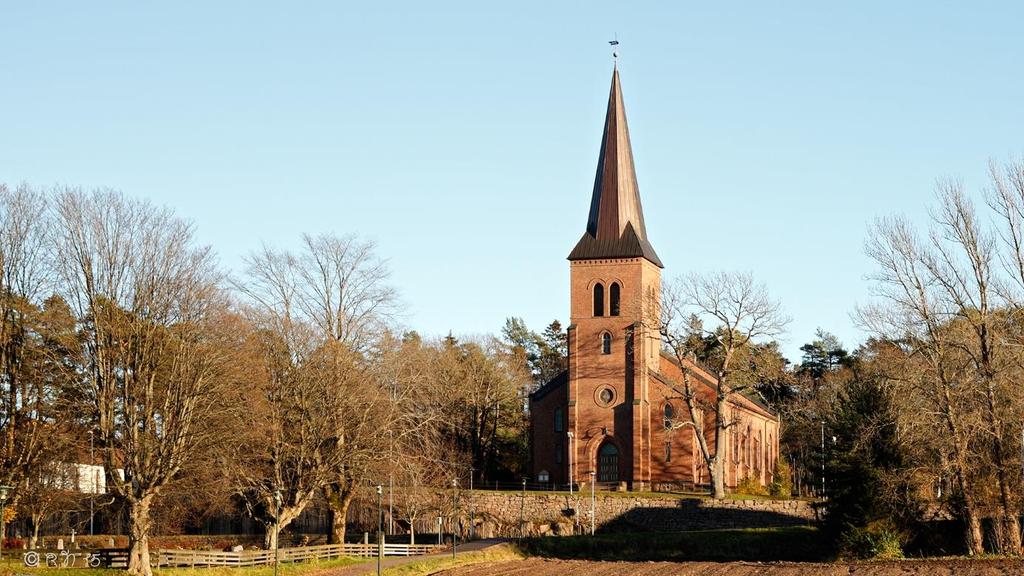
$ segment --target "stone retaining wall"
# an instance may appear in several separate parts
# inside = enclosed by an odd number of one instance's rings
[[[702,498],[631,496],[627,494],[599,495],[595,499],[597,528],[609,531],[673,531],[803,525],[817,521],[816,511],[812,503],[799,500],[735,499],[717,500]],[[526,497],[515,493],[477,491],[459,493],[460,530],[468,537],[471,513],[475,535],[479,538],[557,535],[590,532],[591,499],[589,493],[575,494],[571,498],[565,494],[527,493]],[[422,514],[416,526],[418,533],[436,533],[438,512]],[[449,499],[447,508],[439,514],[444,516],[444,532],[452,530],[448,521],[451,511]],[[350,515],[350,522],[359,520]]]
[[[716,500],[697,498],[659,498],[617,495],[595,497],[596,524],[599,529],[640,531],[675,531],[732,528],[802,525],[816,521],[815,510],[808,502],[792,500]],[[465,498],[460,506],[466,515],[472,509],[478,537],[517,537],[522,529],[526,535],[565,534],[589,530],[591,507],[590,495],[529,495],[524,499],[521,495],[476,493]],[[520,529],[520,513],[526,520]]]

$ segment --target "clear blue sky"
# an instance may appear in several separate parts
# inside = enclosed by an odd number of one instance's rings
[[[410,310],[405,324],[426,334],[496,332],[508,315],[523,316],[535,330],[568,313],[568,253],[585,227],[611,67],[607,40],[619,34],[623,85],[649,233],[670,277],[691,270],[740,269],[764,280],[794,319],[784,343],[791,360],[819,326],[837,333],[851,348],[863,338],[849,317],[856,304],[868,300],[867,274],[872,268],[862,250],[867,222],[877,215],[902,211],[923,223],[936,179],[955,175],[974,189],[984,184],[987,159],[1008,160],[1024,154],[1023,4],[1016,2],[756,2],[742,3],[492,2],[4,2],[0,7],[0,182],[113,187],[170,206],[195,223],[201,240],[214,246],[228,268],[261,242],[293,247],[302,232],[354,232],[376,241]]]

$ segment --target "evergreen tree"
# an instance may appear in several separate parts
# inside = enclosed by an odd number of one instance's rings
[[[819,328],[816,332],[816,339],[800,348],[803,358],[798,370],[800,374],[809,376],[817,384],[827,374],[841,367],[849,367],[851,360],[849,353],[845,350],[837,337]]]

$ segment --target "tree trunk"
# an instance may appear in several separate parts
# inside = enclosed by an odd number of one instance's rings
[[[264,549],[269,550],[274,550],[278,543],[279,535],[281,531],[300,515],[305,506],[292,506],[288,507],[282,506],[279,516],[279,524],[275,525],[275,518],[264,522],[265,529],[264,540]]]
[[[984,554],[983,534],[980,515],[966,479],[966,475],[961,461],[955,462],[954,469],[958,487],[963,497],[963,516],[965,542],[969,556],[974,556]],[[958,449],[958,456],[963,456]]]
[[[712,496],[716,499],[723,499],[726,497],[725,474],[725,460],[721,458],[716,457],[713,463],[712,474]]]
[[[725,416],[727,408],[727,399],[723,397],[718,400],[715,436],[715,453],[713,465],[710,472],[712,476],[712,496],[716,499],[724,499],[726,495],[726,467],[728,448],[727,424]]]
[[[30,541],[29,548],[33,550],[37,548],[38,539],[41,521],[41,518],[35,515],[33,515],[32,535]]]
[[[973,556],[984,555],[983,535],[980,517],[972,503],[965,504],[964,515],[965,537],[968,550],[968,555]]]
[[[415,520],[413,519],[414,520],[410,521],[409,527],[410,545],[413,546],[415,545],[415,531],[414,524]]]
[[[147,495],[140,499],[129,501],[129,514],[128,563],[127,572],[132,575],[139,576],[152,576],[149,551],[149,534],[151,523],[150,508],[153,496]]]
[[[338,492],[335,492],[327,499],[329,507],[332,513],[332,523],[329,541],[334,544],[340,544],[344,543],[346,531],[347,514],[351,503],[354,497],[354,493],[352,490],[344,489]]]
[[[1003,442],[1000,429],[994,430],[993,449],[997,479],[1000,495],[999,507],[1000,511],[996,529],[1001,532],[996,539],[998,554],[1017,555],[1022,552],[1022,544],[1019,518],[1011,503],[1011,498],[1009,485],[1010,481],[1007,476],[1007,467],[1005,463]]]

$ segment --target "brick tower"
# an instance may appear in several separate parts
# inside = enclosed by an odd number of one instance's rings
[[[698,364],[662,354],[658,332],[661,262],[648,239],[636,178],[618,69],[614,69],[586,231],[570,254],[570,317],[567,369],[530,395],[532,481],[547,488],[589,482],[592,472],[599,483],[624,486],[631,490],[664,489],[695,489],[708,486],[709,472],[697,445],[697,431],[689,422],[689,413],[679,421],[685,402],[677,388],[686,373],[698,384],[698,397],[704,404],[715,401],[715,374]],[[778,453],[779,418],[755,396],[735,395],[729,402],[730,425],[725,454],[727,486],[735,486],[743,477],[767,484]],[[704,412],[703,432],[709,443],[714,446],[715,424],[711,411]]]
[[[571,283],[568,373],[567,432],[569,475],[576,483],[588,481],[593,470],[601,483],[625,483],[633,490],[645,489],[651,478],[651,405],[649,391],[649,373],[658,369],[659,339],[652,321],[656,321],[662,263],[648,240],[634,167],[618,69],[614,69],[586,232],[569,255]]]

